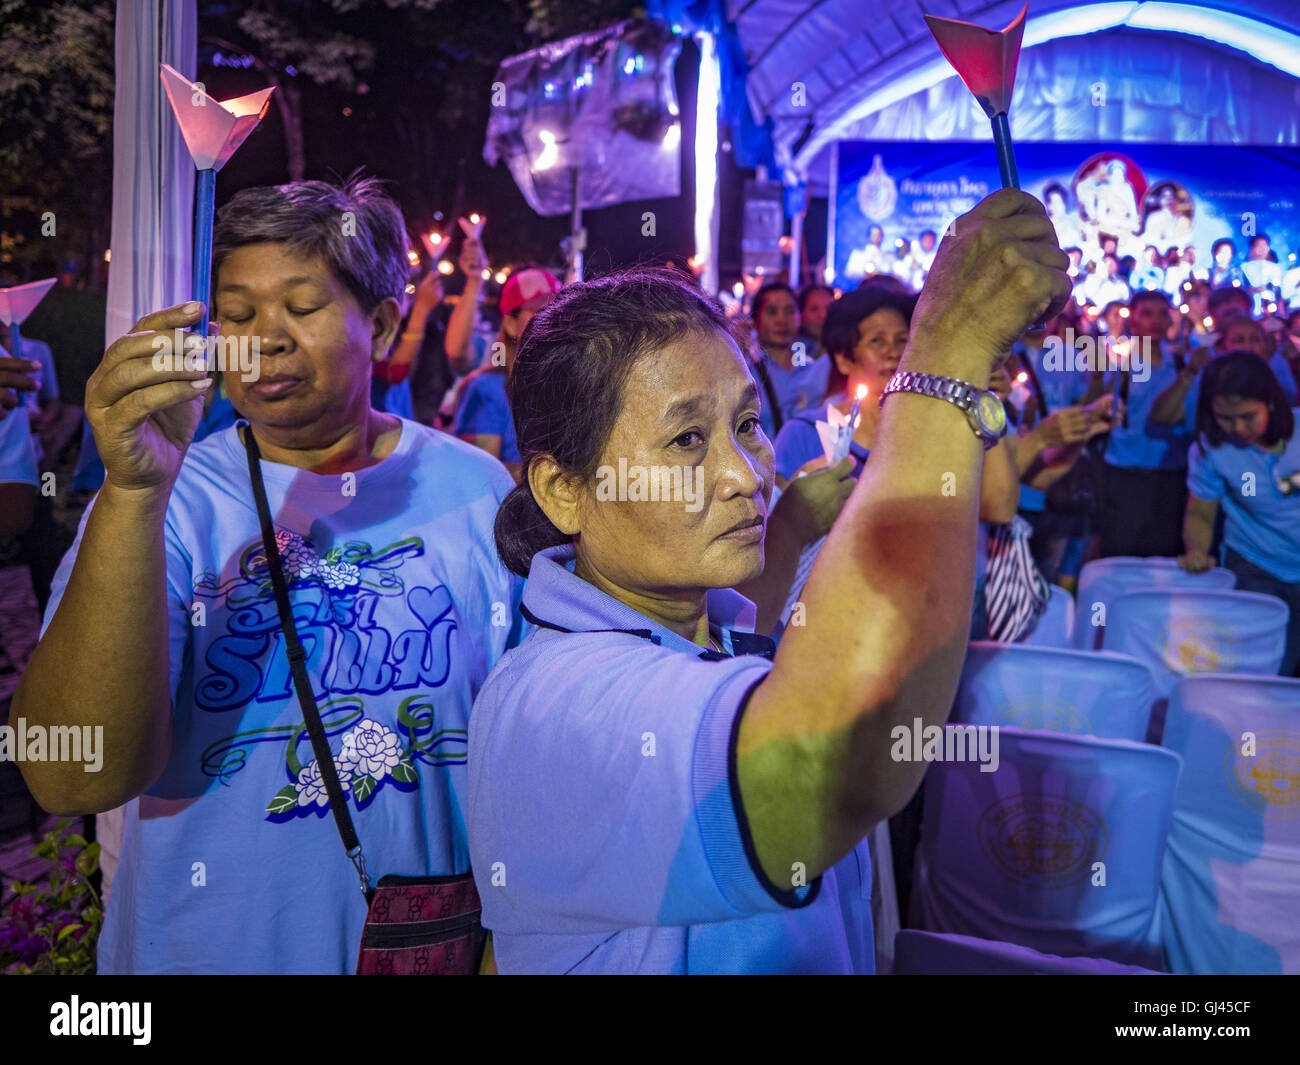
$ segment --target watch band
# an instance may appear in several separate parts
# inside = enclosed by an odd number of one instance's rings
[[[963,411],[976,435],[987,450],[996,445],[1006,432],[1006,424],[1004,420],[1001,433],[993,433],[982,427],[977,411],[978,398],[986,392],[965,381],[943,376],[911,371],[901,371],[893,375],[882,392],[879,402],[882,406],[885,398],[892,393],[909,392],[945,400]]]
[[[886,396],[898,392],[910,392],[946,400],[964,411],[969,411],[979,390],[967,382],[943,376],[911,371],[904,371],[893,374],[882,393],[879,402],[882,406]]]

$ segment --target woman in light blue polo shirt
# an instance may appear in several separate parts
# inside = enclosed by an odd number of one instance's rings
[[[1234,352],[1211,361],[1203,378],[1197,412],[1197,438],[1189,452],[1188,498],[1183,533],[1185,551],[1178,563],[1189,572],[1203,572],[1216,563],[1209,553],[1220,502],[1225,510],[1225,566],[1237,574],[1237,589],[1267,593],[1287,601],[1291,611],[1281,675],[1295,675],[1300,664],[1300,437],[1295,432],[1295,412],[1288,406],[1282,388],[1264,360],[1251,352]]]
[[[513,372],[513,411],[525,474],[496,517],[496,544],[507,567],[529,577],[521,610],[536,628],[492,673],[476,701],[469,728],[468,828],[473,866],[501,972],[871,972],[873,967],[866,833],[908,802],[925,766],[891,759],[901,729],[944,722],[955,689],[968,634],[982,442],[962,408],[909,390],[886,397],[869,465],[840,514],[806,586],[806,624],[788,629],[778,650],[749,631],[754,606],[730,590],[762,572],[774,467],[772,445],[760,428],[761,392],[718,307],[674,275],[631,271],[568,287],[526,329]],[[992,368],[1034,317],[1069,297],[1068,265],[1040,203],[1019,191],[1002,189],[965,216],[937,254],[900,368],[986,386]],[[998,426],[979,422],[984,440],[995,440]]]

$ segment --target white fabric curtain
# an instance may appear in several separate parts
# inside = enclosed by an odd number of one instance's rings
[[[197,0],[117,0],[115,28],[115,82],[111,248],[106,320],[106,344],[126,334],[143,314],[185,300],[189,294],[195,170],[160,83],[160,63],[167,63],[191,79],[197,68]],[[108,896],[118,859],[126,806],[96,816],[96,837],[101,846],[104,898]]]
[[[186,300],[189,292],[195,170],[162,88],[159,71],[164,61],[192,79],[197,67],[197,13],[195,0],[117,0],[116,21],[113,193],[106,339],[108,344],[128,332],[141,314]]]

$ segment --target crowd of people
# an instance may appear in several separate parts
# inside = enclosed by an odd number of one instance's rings
[[[1177,306],[1157,284],[1087,312],[1048,215],[1033,197],[1005,189],[982,202],[933,250],[923,290],[882,272],[847,293],[773,282],[756,291],[747,318],[728,317],[686,274],[637,268],[566,286],[537,265],[514,269],[492,308],[482,303],[483,248],[468,237],[459,256],[467,287],[450,306],[436,271],[412,280],[403,217],[374,181],[358,178],[241,191],[219,214],[214,241],[212,316],[225,334],[259,341],[261,377],[157,368],[154,339],[200,321],[199,303],[153,310],[110,346],[87,386],[84,408],[102,481],[49,588],[40,638],[12,694],[11,720],[103,729],[103,768],[34,760],[21,768],[38,803],[53,814],[124,813],[99,956],[100,972],[352,972],[367,915],[328,812],[341,797],[374,874],[473,878],[492,945],[483,964],[503,972],[872,972],[869,831],[914,796],[925,766],[889,757],[893,727],[946,720],[969,637],[1017,641],[1031,634],[1052,581],[1068,586],[1091,557],[1168,554],[1191,573],[1223,561],[1243,588],[1270,592],[1291,605],[1284,674],[1300,661],[1300,451],[1292,409],[1300,373],[1300,313],[1262,315],[1247,288],[1189,280]],[[0,358],[0,544],[24,532],[39,486],[26,363]],[[687,500],[607,490],[609,470],[676,470]],[[996,397],[993,414],[960,408],[910,385],[925,377]],[[1088,365],[1056,357],[1086,336],[1143,359]],[[832,463],[820,426],[857,412],[846,459]],[[316,700],[335,770],[323,769],[301,699]],[[310,693],[295,687],[286,653],[301,638]],[[293,603],[277,616],[273,541]],[[343,211],[356,218],[356,236],[338,235]]]

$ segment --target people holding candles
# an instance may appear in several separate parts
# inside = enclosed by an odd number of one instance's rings
[[[513,273],[502,288],[499,304],[502,316],[501,327],[488,364],[471,373],[461,386],[452,431],[462,439],[479,447],[501,460],[514,477],[519,477],[520,458],[515,439],[515,430],[507,397],[507,385],[519,339],[533,315],[548,304],[560,288],[559,280],[544,269],[533,267]],[[452,316],[465,315],[461,308],[472,295],[468,286]]]
[[[854,458],[854,476],[860,475],[872,447],[882,408],[879,400],[889,380],[897,370],[908,341],[910,320],[918,297],[873,284],[864,284],[832,305],[823,332],[823,342],[833,361],[825,404],[792,418],[776,440],[776,472],[788,481],[796,477],[800,470],[813,470],[824,464],[825,458],[815,422],[826,419],[829,407],[849,416],[859,388],[866,388],[867,400],[861,404],[861,417],[853,432],[849,454]],[[981,481],[980,522],[1005,525],[1015,517],[1019,496],[1018,472],[1009,436],[985,454]],[[974,604],[975,630],[980,634],[983,621],[981,582],[984,571],[986,527],[978,537]],[[791,594],[796,596],[800,589],[792,587]]]

